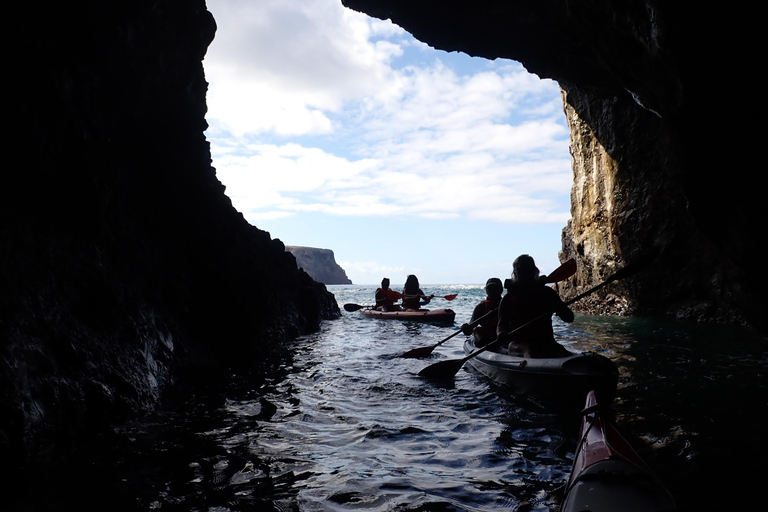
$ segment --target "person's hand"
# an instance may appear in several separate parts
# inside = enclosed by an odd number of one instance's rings
[[[463,334],[468,336],[472,334],[473,330],[473,329],[469,324],[465,323],[463,324],[462,324],[460,328],[463,333]]]

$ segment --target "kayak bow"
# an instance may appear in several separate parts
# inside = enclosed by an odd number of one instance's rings
[[[591,390],[587,396],[580,431],[580,443],[577,449],[561,512],[579,512],[583,511],[604,512],[670,512],[676,510],[675,501],[669,492],[619,431],[607,405],[598,401],[598,394]]]

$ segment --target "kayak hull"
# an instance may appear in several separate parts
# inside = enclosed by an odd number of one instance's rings
[[[620,432],[606,404],[598,401],[599,395],[594,392],[588,393],[580,430],[580,443],[577,449],[561,512],[602,511],[643,512],[676,511],[676,505],[672,496]]]
[[[485,375],[506,389],[515,393],[559,401],[566,401],[579,407],[590,390],[597,389],[606,397],[612,398],[615,393],[618,380],[618,369],[610,359],[595,353],[572,353],[566,357],[546,358],[531,358],[512,356],[491,350],[487,350],[468,360],[466,364],[475,370]],[[464,344],[464,350],[468,355],[478,349],[474,344],[474,339],[470,336]]]
[[[423,309],[417,310],[395,311],[382,311],[374,309],[364,309],[360,311],[364,316],[372,318],[434,323],[447,324],[449,325],[454,323],[455,313],[452,309],[437,309],[429,310]]]

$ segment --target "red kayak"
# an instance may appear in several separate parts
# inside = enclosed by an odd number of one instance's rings
[[[391,319],[409,321],[425,322],[445,324],[454,324],[455,312],[450,309],[438,309],[428,310],[424,309],[399,311],[382,311],[374,309],[360,309],[361,313],[368,317],[382,319]]]
[[[586,511],[603,512],[651,512],[676,511],[676,505],[672,496],[619,431],[607,405],[600,404],[594,391],[590,391],[587,396],[580,432],[581,441],[577,449],[561,512],[581,512]]]

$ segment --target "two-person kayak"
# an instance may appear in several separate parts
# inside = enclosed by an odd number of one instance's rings
[[[561,512],[580,512],[584,511],[603,512],[668,512],[676,510],[676,504],[671,494],[645,463],[620,432],[610,411],[607,401],[592,390],[587,396],[580,429],[580,442],[577,448]]]
[[[452,309],[437,309],[429,310],[425,309],[413,310],[391,311],[382,311],[375,309],[361,309],[360,313],[367,317],[381,319],[388,319],[445,324],[450,325],[454,323],[455,313]]]
[[[498,351],[486,350],[467,360],[466,364],[512,392],[541,398],[567,402],[579,407],[590,390],[599,390],[604,397],[612,398],[615,392],[618,380],[618,369],[610,359],[595,353],[572,353],[564,357],[542,358],[534,358],[508,355],[504,349]],[[480,349],[475,346],[473,337],[469,335],[464,345],[464,352],[469,355]]]

